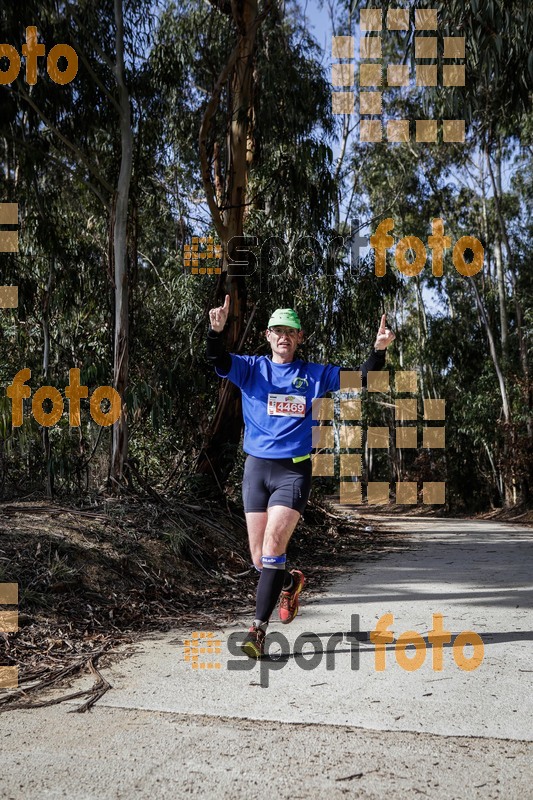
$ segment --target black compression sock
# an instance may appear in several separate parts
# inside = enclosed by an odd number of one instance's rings
[[[284,574],[283,592],[284,591],[291,591],[294,585],[294,578],[290,571],[286,570]]]
[[[282,589],[285,575],[285,570],[274,569],[263,567],[258,584],[256,598],[256,609],[255,618],[259,620],[269,620],[272,613],[277,603],[280,593]]]

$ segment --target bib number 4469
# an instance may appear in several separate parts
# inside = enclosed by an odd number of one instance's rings
[[[268,399],[268,415],[299,417],[304,417],[306,406],[305,397],[293,395],[269,394]]]

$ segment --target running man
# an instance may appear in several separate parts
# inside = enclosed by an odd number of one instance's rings
[[[276,309],[269,320],[265,336],[272,350],[272,356],[250,356],[230,354],[224,348],[222,336],[229,312],[230,296],[226,295],[224,305],[209,311],[210,327],[207,337],[207,357],[219,377],[228,379],[241,389],[243,415],[245,426],[243,449],[247,455],[243,478],[243,499],[251,556],[255,567],[260,573],[257,589],[255,619],[242,646],[243,651],[252,658],[262,658],[267,627],[280,595],[279,618],[283,624],[291,623],[298,611],[300,593],[305,583],[304,575],[298,569],[286,570],[286,552],[290,538],[307,503],[311,486],[312,400],[340,389],[340,366],[307,362],[295,357],[295,351],[304,338],[299,317],[293,309]],[[386,326],[386,314],[383,314],[371,356],[356,370],[361,370],[365,387],[367,372],[382,369],[385,364],[385,349],[396,337]]]

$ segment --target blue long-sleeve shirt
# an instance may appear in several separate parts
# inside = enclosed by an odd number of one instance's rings
[[[230,354],[225,351],[222,344],[222,335],[210,330],[208,334],[207,354],[219,377],[227,378],[241,389],[243,415],[245,426],[243,448],[246,453],[261,458],[293,458],[309,454],[312,449],[312,426],[317,423],[312,414],[312,402],[326,394],[340,389],[340,374],[345,368],[331,364],[322,365],[297,359],[285,364],[274,363],[270,357]],[[366,386],[366,374],[372,370],[381,370],[385,363],[385,351],[373,351],[369,358],[358,368],[362,374],[362,385]]]

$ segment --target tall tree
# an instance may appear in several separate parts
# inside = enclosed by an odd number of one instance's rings
[[[235,28],[236,42],[226,64],[219,75],[203,115],[199,136],[199,147],[202,181],[213,224],[222,244],[222,267],[226,288],[220,280],[220,290],[229,292],[231,299],[230,325],[226,335],[226,346],[232,351],[239,349],[242,344],[246,315],[246,283],[240,267],[234,265],[238,262],[237,243],[243,241],[245,206],[249,202],[248,185],[249,171],[254,159],[254,58],[256,50],[256,35],[259,27],[272,8],[272,0],[266,0],[260,14],[257,0],[221,3],[211,0],[216,13],[222,12],[232,17]],[[220,402],[209,439],[199,458],[197,471],[223,477],[221,456],[227,444],[237,445],[242,429],[240,391],[228,381],[220,396]],[[230,85],[227,98],[228,116],[227,128],[225,132],[227,147],[224,177],[213,123],[220,101],[222,90]]]
[[[34,21],[39,20],[41,36],[71,43],[79,58],[78,74],[70,86],[45,87],[43,78],[31,92],[20,77],[13,87],[12,93],[30,127],[39,135],[41,149],[49,136],[46,147],[66,175],[74,175],[88,186],[101,203],[100,213],[105,214],[108,241],[107,252],[109,256],[108,273],[114,296],[113,383],[122,400],[121,416],[113,426],[109,475],[113,488],[120,487],[128,477],[128,425],[126,396],[128,389],[129,357],[129,289],[131,216],[130,191],[133,163],[134,124],[132,120],[129,83],[135,62],[131,55],[129,75],[126,63],[126,49],[140,36],[132,15],[140,15],[147,3],[140,0],[130,10],[130,21],[125,29],[123,0],[107,0],[97,9],[84,0],[68,4],[60,15],[54,3],[39,4]],[[23,24],[22,9],[13,16],[12,28]],[[111,144],[119,127],[118,159]],[[45,324],[45,352],[50,347]]]
[[[283,251],[305,234],[318,235],[328,227],[334,190],[330,151],[323,139],[332,135],[330,86],[316,44],[276,2],[250,2],[236,3],[214,2],[208,18],[195,4],[188,4],[186,9],[163,16],[160,30],[161,44],[183,42],[179,59],[171,60],[164,79],[181,112],[169,129],[181,146],[177,158],[186,155],[192,172],[200,166],[199,178],[204,190],[212,229],[223,244],[222,273],[211,305],[222,300],[227,288],[233,300],[225,345],[231,350],[238,351],[264,315],[265,287],[267,281],[273,298],[290,292],[289,272],[295,269],[288,253],[281,266],[288,280],[274,285],[270,258],[257,258],[251,243],[246,255],[242,235],[276,236]],[[228,381],[220,387],[219,404],[197,463],[198,472],[224,480],[233,464],[242,428],[239,394]],[[187,71],[190,90],[188,98],[178,97],[172,85],[181,84],[179,73]],[[199,141],[185,141],[187,131],[180,128],[186,118],[189,133],[192,120],[198,121]],[[205,34],[196,48],[194,31],[200,26]],[[324,137],[316,136],[317,125],[323,127]]]
[[[121,150],[120,169],[114,198],[112,223],[115,305],[114,351],[114,386],[122,401],[122,414],[113,426],[110,478],[119,486],[127,476],[125,472],[128,458],[128,412],[125,398],[128,385],[129,365],[129,287],[128,264],[128,229],[130,188],[133,164],[133,137],[129,89],[126,82],[124,52],[124,25],[122,0],[114,0],[115,36],[116,48],[115,75],[117,87]]]

